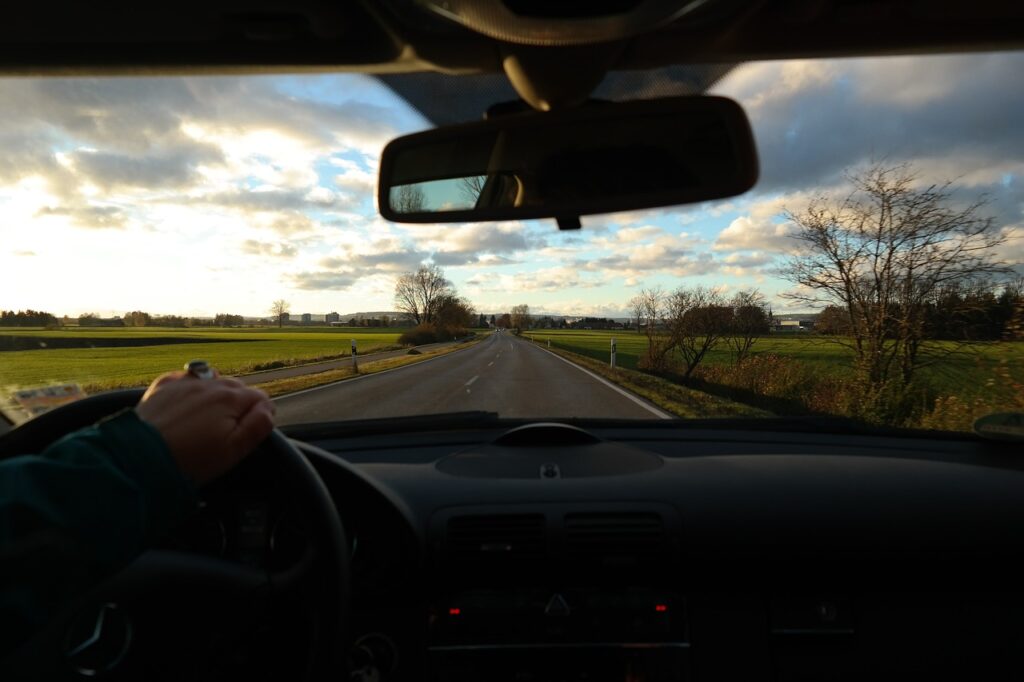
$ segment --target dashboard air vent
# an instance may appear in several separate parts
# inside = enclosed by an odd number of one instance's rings
[[[580,513],[568,514],[565,518],[567,551],[571,558],[585,560],[604,560],[609,562],[647,560],[661,557],[666,552],[666,539],[663,521],[659,513]]]
[[[447,542],[449,558],[459,561],[498,560],[502,561],[540,559],[546,556],[545,518],[543,514],[489,515],[456,516],[450,519],[447,525]]]

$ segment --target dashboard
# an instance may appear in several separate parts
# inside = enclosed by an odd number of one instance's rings
[[[1014,448],[974,440],[818,433],[774,428],[758,430],[624,424],[525,424],[498,420],[493,423],[336,431],[314,427],[287,428],[320,473],[351,535],[353,599],[352,680],[474,682],[845,679],[915,677],[1018,678],[1024,658],[1024,594],[1018,588],[1024,556],[1024,468]],[[301,554],[301,538],[289,531],[288,510],[242,497],[198,526],[213,548],[252,552],[247,532],[264,537],[259,561]]]

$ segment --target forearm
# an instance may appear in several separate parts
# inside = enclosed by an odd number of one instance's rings
[[[54,444],[39,456],[20,457],[0,464],[0,590],[0,629],[4,630],[0,648],[7,650],[15,639],[49,619],[61,605],[119,569],[192,512],[196,504],[196,491],[179,471],[158,432],[129,412],[112,420],[78,432]]]

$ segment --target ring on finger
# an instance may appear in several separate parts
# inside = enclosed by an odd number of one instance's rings
[[[215,378],[215,372],[206,360],[193,360],[186,364],[184,368],[188,375],[198,379],[206,380]]]

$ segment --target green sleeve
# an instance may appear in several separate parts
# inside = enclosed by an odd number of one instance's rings
[[[0,653],[11,649],[54,615],[68,601],[123,567],[197,508],[197,492],[177,467],[160,433],[130,410],[59,440],[38,456],[24,456],[0,462]]]

